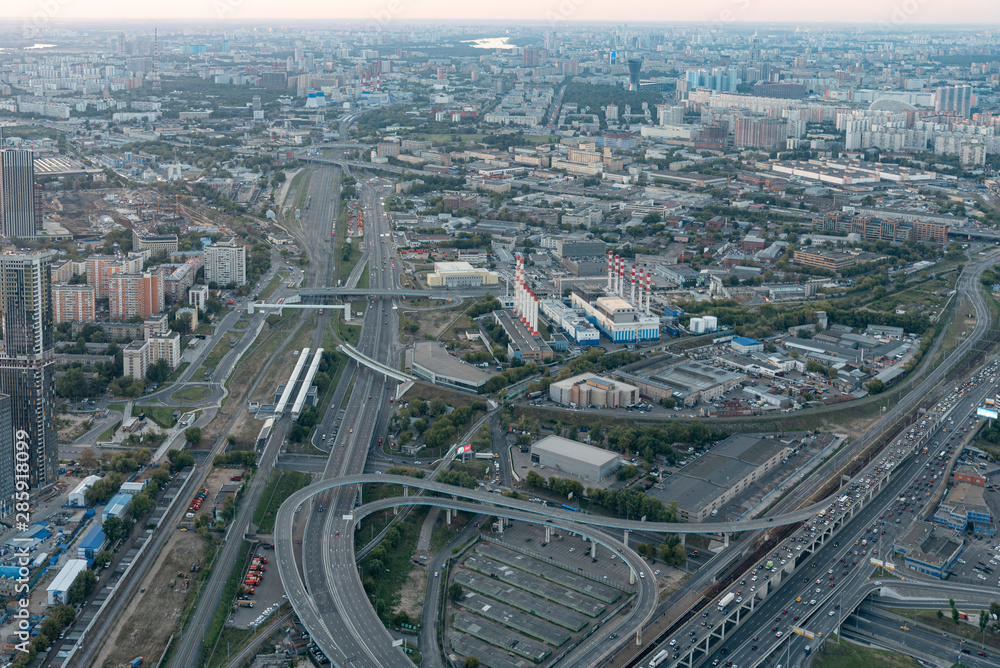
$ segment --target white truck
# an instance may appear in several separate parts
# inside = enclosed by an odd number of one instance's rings
[[[734,601],[736,596],[735,593],[731,592],[727,594],[719,601],[718,608],[720,611],[724,610]]]

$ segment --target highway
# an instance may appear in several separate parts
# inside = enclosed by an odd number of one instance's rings
[[[194,668],[200,665],[204,636],[219,604],[230,604],[220,600],[242,542],[236,538],[249,528],[254,510],[284,443],[290,423],[287,419],[277,422],[258,460],[258,468],[238,508],[236,517],[229,525],[224,543],[213,565],[208,581],[204,584],[190,622],[179,642],[170,665],[177,667]],[[328,217],[336,214],[337,202],[329,203],[335,193],[330,192],[336,184],[339,188],[339,177],[330,170],[317,170],[310,182],[310,190],[317,204],[304,217],[305,228],[315,238],[322,233],[313,231],[326,225]],[[291,342],[298,330],[295,326],[265,365],[247,396],[251,396],[271,365]],[[310,280],[322,280],[320,271],[329,276],[327,260],[316,256],[309,264],[313,274]],[[242,411],[237,410],[228,428],[220,434],[219,443],[211,454],[219,453],[226,436]],[[313,334],[313,346],[319,346],[325,327],[317,327]],[[213,375],[221,382],[231,370],[231,366],[223,375]],[[281,284],[275,294],[287,288]],[[252,337],[244,336],[248,346]],[[267,314],[254,315],[254,320]],[[232,357],[230,365],[234,364],[237,357]],[[324,198],[316,195],[332,193]],[[304,313],[298,317],[302,319],[308,315]],[[222,361],[229,359],[231,352]]]
[[[839,625],[843,611],[853,608],[870,590],[869,576],[872,568],[867,562],[871,555],[858,554],[856,564],[846,562],[845,552],[861,551],[853,542],[862,538],[875,539],[874,549],[883,554],[890,550],[893,539],[905,531],[920,512],[905,513],[904,521],[896,524],[889,514],[897,500],[916,478],[926,474],[928,459],[937,457],[932,455],[913,455],[894,470],[891,479],[874,500],[867,504],[836,533],[834,538],[810,556],[734,629],[728,632],[726,640],[711,649],[704,661],[729,661],[738,666],[754,665],[782,645],[786,641],[791,644],[790,660],[793,667],[805,656],[804,648],[809,645],[815,649],[817,643],[803,636],[789,636],[793,623],[826,637]],[[989,393],[994,391],[996,383],[986,381],[960,399],[954,408],[952,419],[961,425]],[[946,420],[939,420],[926,439],[948,445],[960,435]],[[934,486],[942,485],[946,481],[942,477]],[[911,580],[914,576],[906,571],[906,579]],[[797,614],[802,619],[788,621]],[[777,630],[782,632],[782,637],[776,637]],[[807,604],[815,598],[816,605]]]
[[[354,539],[354,522],[343,518],[353,510],[357,494],[353,486],[320,497],[315,504],[304,510],[302,543],[296,563],[302,563],[306,604],[295,610],[317,644],[336,665],[354,661],[358,665],[410,667],[410,659],[398,649],[391,646],[391,638],[372,608],[354,569],[335,568],[334,564],[353,563]],[[394,393],[395,382],[363,366],[358,365],[351,396],[343,414],[336,404],[330,407],[323,421],[342,419],[322,479],[327,480],[363,471],[370,450],[377,442],[377,435],[385,432],[390,413],[389,397]],[[388,237],[389,227],[380,200],[390,191],[385,182],[359,179],[358,187],[365,211],[365,249],[370,271],[370,287],[375,290],[397,288],[399,268]],[[357,349],[379,362],[394,366],[398,321],[391,297],[376,297],[368,301]],[[364,268],[362,259],[347,282],[348,287],[354,285]],[[286,589],[295,586],[287,568],[281,571]],[[318,513],[320,502],[329,510]],[[340,383],[351,383],[346,373]],[[276,531],[292,530],[281,525]]]

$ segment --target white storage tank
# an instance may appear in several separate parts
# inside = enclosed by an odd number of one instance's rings
[[[705,332],[705,322],[703,318],[697,317],[690,320],[689,326],[689,330],[693,333],[697,334],[701,334]]]
[[[713,316],[703,316],[702,319],[704,323],[705,331],[710,332],[717,331],[718,327],[718,321],[717,317]]]

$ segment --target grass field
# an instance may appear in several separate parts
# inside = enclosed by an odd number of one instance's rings
[[[362,289],[366,289],[369,287],[370,279],[370,273],[368,268],[368,264],[366,262],[366,266],[363,268],[357,284],[357,288]]]
[[[307,473],[277,469],[272,471],[253,516],[253,522],[258,528],[258,533],[269,534],[273,529],[275,517],[279,507],[292,493],[308,485],[312,480],[312,476]]]
[[[207,388],[201,387],[189,387],[175,392],[171,394],[171,399],[178,401],[199,401],[206,398],[211,395],[211,391]]]
[[[176,409],[167,407],[161,407],[145,405],[136,405],[133,410],[134,414],[145,413],[146,417],[151,419],[158,425],[164,428],[171,428],[174,424],[173,414]]]
[[[877,666],[881,668],[920,668],[921,664],[915,660],[903,654],[863,647],[849,643],[838,644],[835,637],[831,637],[816,655],[811,664],[813,668],[857,668],[861,666]]]
[[[890,609],[893,613],[930,627],[944,631],[967,639],[976,646],[980,646],[983,640],[983,635],[978,626],[978,610],[968,609],[964,606],[956,605],[959,611],[968,613],[974,624],[961,622],[957,624],[952,620],[950,608],[942,607],[943,617],[938,618],[936,610]],[[1000,648],[1000,637],[990,633],[985,633],[985,644],[995,650]]]
[[[312,170],[307,168],[299,172],[293,179],[289,189],[294,190],[295,196],[292,206],[301,209],[304,205],[312,175]]]
[[[100,434],[97,439],[98,442],[110,440],[114,433],[121,426],[121,421],[116,421],[113,425]]]

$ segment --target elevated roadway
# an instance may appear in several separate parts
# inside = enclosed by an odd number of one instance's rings
[[[372,663],[372,658],[344,656],[341,647],[360,645],[375,655],[377,647],[392,648],[392,638],[381,624],[361,629],[356,626],[324,627],[321,612],[299,576],[292,536],[296,514],[307,509],[307,501],[326,490],[324,483],[316,483],[294,493],[280,508],[275,522],[275,556],[286,592],[300,620],[310,629],[320,627],[328,630],[328,634],[313,634],[313,638],[335,665],[384,665]],[[339,573],[340,601],[352,614],[370,607],[355,564],[352,527],[369,514],[405,505],[425,505],[478,514],[484,509],[478,504],[441,497],[416,496],[388,498],[363,505],[340,517],[333,524],[336,528],[330,540],[330,555],[323,557],[327,568]],[[655,575],[647,563],[637,553],[599,531],[588,531],[585,527],[582,532],[599,545],[620,555],[628,565],[637,589],[636,598],[628,614],[603,626],[600,634],[617,631],[622,636],[638,631],[648,623],[656,604],[657,589]],[[498,508],[489,515],[539,524],[569,532],[581,532],[581,527],[572,522],[554,522],[535,512]],[[446,577],[446,571],[437,571],[429,578],[428,587],[440,587],[440,577]]]

